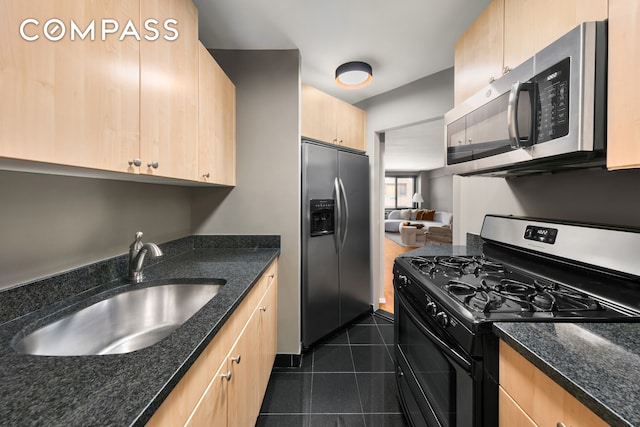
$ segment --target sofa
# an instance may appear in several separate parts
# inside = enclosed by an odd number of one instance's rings
[[[425,244],[435,244],[444,245],[452,243],[452,234],[453,224],[452,223],[442,226],[434,226],[428,227],[424,234]]]
[[[453,214],[450,212],[427,210],[413,209],[405,209],[403,210],[395,210],[390,212],[385,220],[385,232],[389,232],[400,233],[400,227],[403,223],[408,222],[413,226],[414,224],[419,225],[426,231],[429,227],[439,227],[452,224]],[[427,219],[422,219],[426,217]]]

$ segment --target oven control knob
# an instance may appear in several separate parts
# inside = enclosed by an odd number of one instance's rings
[[[399,276],[398,274],[398,283],[400,288],[405,287],[409,284],[409,282],[408,278],[404,275],[400,274]]]
[[[442,312],[438,312],[436,316],[436,320],[439,324],[441,326],[444,328],[448,326],[449,324],[449,319],[446,313]]]
[[[432,316],[436,316],[437,312],[437,307],[435,302],[431,301],[426,306],[427,312]]]

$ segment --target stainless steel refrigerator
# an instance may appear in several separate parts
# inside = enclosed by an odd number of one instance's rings
[[[329,145],[302,139],[302,202],[301,211],[302,235],[301,239],[302,251],[302,344],[305,349],[326,335],[368,311],[371,305],[369,200],[369,161],[366,155]]]

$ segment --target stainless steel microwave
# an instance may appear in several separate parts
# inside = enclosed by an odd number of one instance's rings
[[[453,173],[464,175],[480,174],[502,176],[528,174],[582,168],[604,166],[606,159],[606,119],[607,21],[584,22],[505,75],[496,80],[445,115],[445,148],[447,169]]]

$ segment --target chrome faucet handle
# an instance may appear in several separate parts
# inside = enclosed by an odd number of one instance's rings
[[[129,256],[129,282],[138,283],[143,280],[143,265],[146,254],[149,253],[149,256],[155,258],[163,255],[162,250],[154,243],[150,243],[142,244],[142,232],[136,232],[135,237],[135,241],[130,245]]]
[[[142,239],[143,233],[139,231],[135,233],[135,238],[134,242],[130,245],[129,250],[129,254],[130,264],[133,259],[143,247]]]

